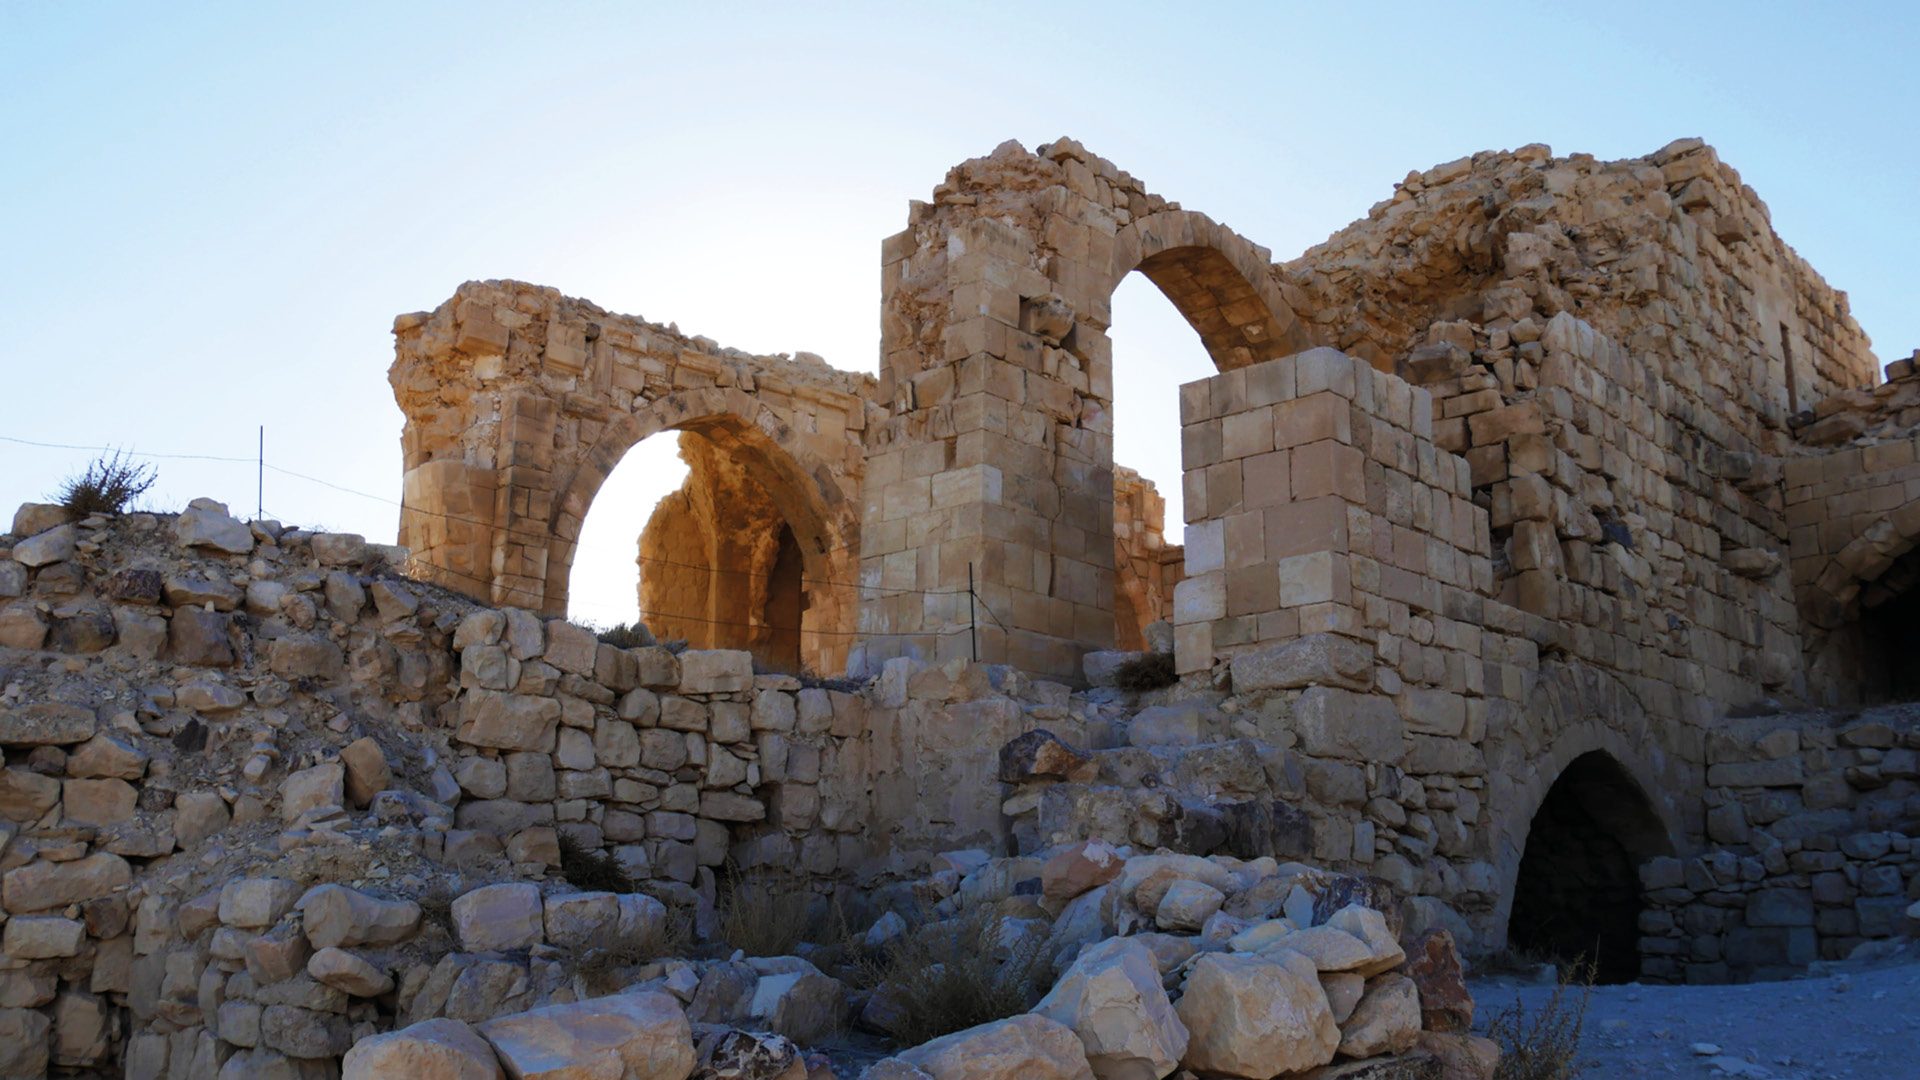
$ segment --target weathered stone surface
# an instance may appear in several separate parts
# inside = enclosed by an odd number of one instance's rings
[[[119,738],[106,735],[96,735],[77,747],[68,755],[66,768],[67,776],[78,778],[114,778],[126,780],[139,780],[144,773],[149,757],[146,752]]]
[[[1367,762],[1398,762],[1403,750],[1404,725],[1399,713],[1390,701],[1376,696],[1363,696],[1342,689],[1316,686],[1303,691],[1294,704],[1293,725],[1299,736],[1302,749],[1313,755]]]
[[[1383,1054],[1401,1054],[1412,1047],[1421,1029],[1421,1010],[1418,992],[1412,980],[1400,975],[1388,973],[1369,980],[1365,993],[1347,1022],[1342,1025],[1339,1052],[1350,1057],[1365,1058]]]
[[[306,961],[307,974],[316,981],[356,997],[369,998],[378,996],[393,988],[394,983],[390,976],[360,956],[335,947],[316,950]]]
[[[369,735],[351,743],[341,750],[340,761],[345,770],[345,794],[354,806],[363,807],[369,804],[373,797],[391,784],[392,772],[380,744]]]
[[[342,1062],[342,1080],[502,1080],[504,1075],[491,1045],[464,1022],[438,1017],[395,1031],[363,1038],[348,1051]]]
[[[1091,1080],[1095,1077],[1080,1039],[1063,1023],[1030,1013],[1003,1020],[995,1021],[938,1038],[897,1055],[899,1060],[928,1074],[935,1080]]]
[[[62,786],[63,819],[69,822],[105,827],[128,821],[134,814],[138,793],[132,785],[121,779],[76,779],[66,780]]]
[[[1000,749],[998,774],[1001,782],[1018,783],[1037,778],[1052,778],[1063,779],[1083,775],[1092,765],[1091,757],[1043,729],[1034,729],[1010,740]]]
[[[257,929],[272,926],[286,913],[294,909],[302,894],[299,884],[288,879],[272,877],[249,877],[229,881],[221,888],[219,902],[219,919],[224,925],[249,929]]]
[[[1186,1049],[1188,1034],[1165,992],[1152,953],[1134,938],[1113,938],[1082,950],[1048,994],[1030,1011],[1070,1027],[1084,1045],[1089,1066],[1100,1080],[1120,1080],[1141,1075],[1164,1076],[1176,1069]]]
[[[1322,685],[1364,691],[1372,687],[1374,655],[1371,648],[1350,638],[1327,633],[1305,634],[1293,640],[1235,654],[1231,662],[1231,674],[1235,691],[1241,693]]]
[[[752,654],[742,650],[690,650],[679,655],[679,677],[678,688],[681,693],[702,694],[740,692],[751,688],[753,681]]]
[[[73,524],[64,524],[40,533],[18,543],[12,548],[12,558],[17,562],[31,568],[38,568],[67,560],[73,557],[79,537],[79,530]]]
[[[20,1008],[0,1008],[0,1076],[31,1078],[45,1076],[50,1058],[49,1037],[53,1022],[47,1015],[37,1010]]]
[[[459,739],[469,744],[511,750],[552,752],[561,712],[560,702],[555,698],[474,690],[462,694]]]
[[[1197,932],[1220,908],[1226,898],[1220,890],[1199,881],[1181,880],[1173,883],[1166,891],[1155,908],[1154,919],[1159,926],[1166,930]]]
[[[3,947],[5,954],[13,960],[22,961],[77,956],[85,939],[85,927],[80,921],[58,917],[23,917],[9,919],[4,927]]]
[[[1190,1032],[1190,1043],[1181,1064],[1195,1072],[1266,1078],[1331,1062],[1341,1036],[1310,960],[1284,951],[1271,959],[1243,954],[1203,954],[1191,967],[1177,1013]]]
[[[291,821],[308,811],[323,806],[345,806],[345,771],[339,763],[325,763],[292,773],[281,784],[281,812],[283,820]]]
[[[1421,1032],[1416,1039],[1417,1049],[1433,1056],[1440,1062],[1441,1068],[1438,1080],[1494,1080],[1501,1055],[1499,1045],[1487,1038],[1461,1033]]]
[[[602,1077],[626,1080],[684,1080],[694,1069],[695,1055],[690,1026],[680,1005],[668,994],[652,991],[600,997],[579,1003],[549,1006],[479,1024],[479,1032],[494,1047],[508,1075],[518,1080],[597,1080]]]
[[[305,935],[316,949],[343,947],[392,945],[406,940],[418,930],[422,913],[418,904],[410,900],[381,900],[344,885],[327,883],[308,890],[297,900]]]
[[[1423,1029],[1435,1032],[1465,1032],[1471,1030],[1474,1013],[1474,1001],[1465,983],[1463,971],[1452,934],[1444,928],[1433,928],[1425,931],[1410,943],[1408,958],[1399,970],[1412,980],[1418,992]]]
[[[246,554],[252,551],[255,542],[251,529],[244,523],[233,518],[225,505],[210,499],[196,498],[174,521],[174,531],[177,542],[185,547],[209,549],[230,554]]]
[[[0,818],[22,823],[34,823],[59,803],[62,785],[60,781],[19,766],[13,766],[0,771]]]
[[[0,902],[11,913],[32,913],[106,896],[127,885],[131,879],[131,868],[124,859],[109,853],[98,852],[70,862],[36,862],[7,871],[0,881]]]
[[[293,1058],[310,1059],[339,1057],[348,1051],[353,1043],[350,1027],[344,1015],[315,1011],[294,1006],[276,1004],[265,1006],[261,1017],[260,1040],[263,1045]]]
[[[486,886],[463,894],[453,901],[452,912],[455,934],[462,948],[469,951],[493,951],[530,947],[543,941],[543,906],[538,887],[527,883],[510,883]]]
[[[1114,847],[1105,840],[1085,840],[1068,845],[1050,857],[1041,869],[1042,894],[1046,901],[1056,905],[1062,905],[1089,890],[1118,878],[1126,862]]]
[[[1337,911],[1326,921],[1328,926],[1348,933],[1359,939],[1369,950],[1369,960],[1355,969],[1359,974],[1370,977],[1392,969],[1405,961],[1405,955],[1383,913],[1355,902]]]
[[[45,701],[8,709],[0,710],[0,745],[17,746],[62,745],[85,742],[93,737],[98,723],[92,709],[63,702]]]

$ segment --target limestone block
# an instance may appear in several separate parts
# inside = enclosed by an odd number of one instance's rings
[[[697,693],[701,694],[743,692],[753,688],[752,654],[742,650],[688,650],[678,656],[680,671],[678,690],[684,694]]]
[[[281,784],[281,815],[283,820],[291,821],[308,811],[322,806],[345,806],[345,769],[337,762],[318,765],[290,774]]]
[[[12,549],[12,560],[30,568],[39,568],[68,560],[74,555],[79,538],[79,529],[71,524],[64,524],[35,535],[14,545]]]
[[[317,982],[341,991],[351,996],[365,998],[377,997],[391,990],[394,984],[391,977],[360,956],[336,947],[328,947],[314,952],[306,963],[307,974]]]
[[[1362,975],[1370,977],[1395,968],[1405,960],[1405,954],[1381,912],[1358,902],[1343,907],[1326,920],[1326,925],[1350,933],[1366,945],[1371,956],[1368,962],[1356,969]]]
[[[1196,1072],[1263,1078],[1308,1069],[1332,1061],[1341,1037],[1311,960],[1283,951],[1271,959],[1245,954],[1205,954],[1189,968],[1184,995],[1175,1010],[1190,1032],[1189,1046],[1180,1064]]]
[[[1067,1026],[1079,1037],[1094,1075],[1104,1080],[1142,1075],[1162,1076],[1175,1070],[1187,1047],[1188,1033],[1167,996],[1152,952],[1135,938],[1113,938],[1082,950],[1068,970],[1031,1012]]]
[[[561,709],[560,702],[553,698],[479,690],[467,690],[461,696],[461,720],[457,738],[470,745],[550,753],[554,746]]]
[[[1091,1080],[1095,1076],[1079,1038],[1066,1025],[1031,1012],[952,1033],[896,1055],[899,1060],[938,1080]]]
[[[1397,762],[1403,750],[1404,727],[1399,713],[1390,699],[1372,695],[1364,695],[1337,688],[1316,686],[1302,692],[1293,707],[1292,725],[1299,735],[1301,749],[1308,754],[1366,762]]]
[[[300,897],[296,906],[301,911],[303,929],[310,943],[317,949],[363,946],[385,946],[399,943],[411,937],[420,926],[421,908],[412,900],[381,900],[344,885],[327,883],[308,890]]]
[[[543,906],[538,887],[529,883],[510,883],[486,886],[464,894],[454,900],[452,910],[455,934],[462,948],[469,951],[501,951],[534,946],[544,940]]]
[[[220,891],[218,915],[224,925],[246,929],[258,929],[272,926],[284,915],[295,908],[302,895],[300,887],[294,881],[273,877],[246,877],[227,882]]]
[[[1128,740],[1131,745],[1140,747],[1161,746],[1192,746],[1204,741],[1202,717],[1199,709],[1192,705],[1165,705],[1146,708],[1135,714],[1128,727]]]
[[[132,785],[122,779],[68,779],[62,786],[63,820],[86,825],[111,826],[131,819],[134,813],[138,793]]]
[[[255,541],[252,531],[246,524],[233,518],[225,505],[210,499],[196,497],[174,521],[175,540],[184,547],[210,549],[230,554],[242,555],[252,552]]]
[[[1464,981],[1463,969],[1455,947],[1453,935],[1446,929],[1436,927],[1425,931],[1413,939],[1408,950],[1410,956],[1400,971],[1412,980],[1418,992],[1423,1029],[1435,1032],[1466,1032],[1471,1029],[1474,1013],[1474,1000]]]
[[[1041,869],[1042,893],[1045,902],[1057,908],[1085,892],[1120,877],[1125,861],[1114,847],[1104,840],[1093,839],[1070,844],[1050,857]]]
[[[1219,910],[1225,899],[1224,894],[1218,889],[1197,881],[1183,880],[1174,883],[1166,890],[1155,909],[1154,921],[1165,930],[1196,932]]]
[[[593,676],[599,643],[593,631],[573,624],[563,619],[554,619],[546,623],[546,646],[543,659],[562,671],[589,677]]]
[[[50,1034],[54,1023],[46,1014],[38,1010],[21,1008],[0,1008],[0,1076],[41,1077],[46,1075],[50,1057]]]
[[[1330,633],[1306,634],[1287,642],[1236,653],[1230,663],[1235,692],[1250,692],[1321,685],[1364,691],[1372,688],[1373,650],[1364,643]]]
[[[234,656],[229,638],[229,619],[225,614],[194,608],[184,608],[173,611],[168,624],[168,654],[175,662],[191,666],[224,667],[233,664]]]
[[[363,1038],[348,1051],[341,1064],[343,1080],[502,1080],[504,1075],[492,1047],[464,1022],[438,1017],[395,1031]]]
[[[482,1036],[491,1044],[510,1076],[532,1080],[596,1080],[601,1077],[618,1077],[636,1080],[682,1080],[692,1072],[696,1060],[690,1025],[680,1005],[667,993],[647,991],[607,996],[571,1004],[553,1005],[485,1022],[478,1027]]]
[[[370,736],[364,736],[341,750],[340,761],[345,770],[345,794],[355,807],[366,807],[375,795],[389,787],[392,777],[392,771],[378,742]]]
[[[16,917],[6,921],[2,948],[9,959],[23,961],[78,956],[86,937],[84,924],[76,920],[59,917]]]
[[[35,822],[60,802],[62,781],[15,765],[0,772],[0,818],[23,823]]]
[[[82,706],[57,701],[43,701],[15,708],[0,710],[0,745],[15,746],[67,745],[85,742],[93,737],[97,724],[94,712]]]
[[[71,778],[114,778],[126,780],[138,780],[144,774],[148,760],[148,753],[119,738],[103,734],[94,736],[74,749],[67,757],[66,773]],[[93,722],[89,713],[87,723]]]
[[[343,1015],[316,1011],[289,1005],[268,1005],[263,1010],[260,1028],[260,1040],[263,1045],[293,1058],[309,1059],[338,1057],[351,1048],[353,1041],[347,1018]]]
[[[1385,1054],[1401,1054],[1412,1048],[1421,1030],[1421,1009],[1418,994],[1413,981],[1401,975],[1388,973],[1369,980],[1365,993],[1349,1019],[1341,1028],[1340,1053],[1355,1058],[1365,1058]]]

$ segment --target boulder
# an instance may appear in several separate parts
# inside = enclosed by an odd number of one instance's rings
[[[1388,973],[1369,980],[1365,992],[1347,1022],[1342,1025],[1339,1052],[1349,1057],[1364,1058],[1387,1054],[1399,1054],[1411,1049],[1421,1029],[1421,1011],[1418,993],[1413,981],[1399,974]]]
[[[10,531],[17,537],[32,537],[69,522],[74,515],[61,503],[23,503],[17,509],[12,519]]]
[[[77,526],[65,524],[42,532],[18,543],[12,549],[12,559],[30,568],[42,567],[70,559],[75,553],[79,537]]]
[[[85,925],[79,921],[56,916],[26,917],[10,918],[5,924],[1,947],[7,957],[15,961],[27,961],[77,956],[86,938]]]
[[[138,780],[143,775],[148,761],[148,754],[117,737],[101,734],[88,739],[69,754],[65,771],[70,778],[112,778],[126,780]],[[88,725],[92,725],[92,715],[88,713]]]
[[[1192,963],[1177,1013],[1190,1032],[1190,1043],[1181,1065],[1196,1072],[1266,1080],[1331,1062],[1340,1043],[1340,1033],[1311,961],[1297,954],[1283,952],[1275,955],[1207,954]]]
[[[1045,730],[1035,729],[1015,737],[1004,744],[999,753],[998,776],[1004,783],[1019,783],[1038,778],[1065,779],[1091,779],[1097,768],[1090,756]]]
[[[1318,926],[1283,934],[1266,942],[1258,951],[1264,954],[1285,951],[1301,955],[1312,961],[1320,972],[1358,972],[1375,960],[1373,953],[1366,943],[1343,930],[1330,926]],[[1243,934],[1236,942],[1245,939]]]
[[[1399,970],[1413,982],[1418,992],[1423,1029],[1435,1032],[1465,1032],[1471,1029],[1474,1016],[1474,1001],[1465,983],[1463,970],[1451,932],[1442,928],[1431,928],[1422,933],[1411,943],[1409,957]]]
[[[391,769],[379,744],[369,735],[355,741],[340,751],[340,761],[345,770],[344,784],[346,797],[357,807],[366,807],[375,795],[389,787],[392,779]]]
[[[1370,959],[1355,970],[1367,978],[1399,966],[1406,958],[1383,912],[1356,903],[1343,907],[1326,920],[1328,926],[1345,931],[1360,939],[1370,951]]]
[[[504,1080],[494,1049],[464,1022],[437,1017],[396,1031],[363,1038],[348,1051],[342,1063],[341,1080]]]
[[[391,990],[394,984],[392,978],[364,958],[336,947],[329,947],[315,951],[306,963],[307,974],[317,982],[341,991],[351,996],[365,998],[377,997]]]
[[[1067,845],[1048,858],[1041,868],[1042,894],[1044,902],[1056,910],[1072,899],[1121,875],[1126,861],[1111,844],[1103,840],[1093,839]]]
[[[260,929],[274,925],[285,914],[295,908],[302,895],[299,885],[291,880],[271,877],[252,877],[230,880],[221,889],[218,909],[220,922],[225,925],[245,929]]]
[[[1164,990],[1153,953],[1135,938],[1112,938],[1083,949],[1052,990],[1030,1011],[1067,1026],[1079,1037],[1094,1075],[1104,1080],[1123,1080],[1144,1075],[1163,1077],[1175,1069],[1186,1050],[1188,1034]]]
[[[696,1062],[689,1021],[677,1000],[663,992],[645,991],[596,998],[581,1002],[549,1006],[481,1023],[479,1032],[493,1046],[508,1074],[519,1080],[686,1080]]]
[[[344,769],[339,763],[326,763],[291,773],[281,784],[281,815],[283,820],[292,821],[309,810],[327,806],[345,806]]]
[[[1221,890],[1201,882],[1183,879],[1175,882],[1165,891],[1154,911],[1155,922],[1163,929],[1177,931],[1198,931],[1219,910],[1225,899]]]
[[[1094,1076],[1082,1044],[1070,1027],[1032,1012],[1011,1018],[994,1021],[938,1038],[897,1055],[899,1060],[927,1074],[934,1080],[1091,1080]]]
[[[60,802],[62,783],[57,779],[31,770],[23,766],[13,766],[0,771],[0,819],[29,824],[37,821]]]
[[[799,1046],[783,1035],[729,1029],[715,1038],[707,1038],[701,1046],[697,1074],[702,1080],[806,1080],[808,1073]]]
[[[197,498],[174,520],[175,539],[184,547],[205,548],[232,554],[246,554],[252,551],[255,542],[252,530],[244,523],[232,517],[225,505],[211,499]]]
[[[1326,995],[1336,1022],[1344,1025],[1352,1014],[1365,992],[1366,978],[1350,972],[1323,972],[1320,976],[1322,990]]]
[[[1200,710],[1192,705],[1161,705],[1140,710],[1132,719],[1128,728],[1128,742],[1136,747],[1177,746],[1194,746],[1204,741],[1203,720]]]
[[[29,1078],[45,1076],[49,1063],[52,1022],[46,1014],[35,1009],[19,1008],[0,1008],[0,1076]]]
[[[452,902],[452,916],[456,939],[463,950],[478,952],[528,948],[543,941],[543,906],[538,886],[528,883],[509,883],[487,886],[467,892]]]
[[[805,1043],[815,1043],[838,1029],[847,1011],[845,988],[841,983],[802,961],[800,970],[762,974],[755,985],[747,1007],[747,1015],[758,1022],[754,1025]]]
[[[1416,1039],[1416,1049],[1432,1056],[1440,1063],[1439,1080],[1494,1080],[1501,1055],[1500,1046],[1492,1040],[1464,1033],[1421,1032]]]

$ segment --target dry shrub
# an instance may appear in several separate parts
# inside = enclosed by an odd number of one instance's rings
[[[729,873],[730,885],[718,901],[719,928],[723,940],[730,946],[754,957],[791,956],[796,946],[807,939],[813,923],[808,907],[808,894],[767,879],[740,875]]]
[[[66,479],[56,499],[77,518],[100,513],[120,513],[153,486],[157,476],[152,465],[127,461],[117,449],[109,455],[94,459],[80,476]]]
[[[1150,652],[1125,662],[1116,668],[1114,674],[1115,686],[1123,690],[1137,692],[1151,691],[1173,685],[1178,681],[1174,658],[1170,653]]]
[[[1530,1013],[1517,1001],[1489,1019],[1487,1035],[1501,1046],[1502,1056],[1494,1080],[1568,1080],[1582,1072],[1577,1059],[1585,1014],[1592,991],[1595,968],[1589,963],[1579,962],[1557,982],[1550,997],[1537,1012]]]
[[[413,899],[421,909],[423,921],[437,925],[451,934],[453,928],[453,920],[451,914],[451,905],[457,895],[449,881],[444,878],[435,878]]]
[[[636,882],[613,854],[602,850],[588,850],[569,833],[561,831],[558,836],[561,875],[571,884],[584,891],[601,891],[619,893],[631,893],[636,891]]]
[[[862,982],[892,996],[901,1006],[905,1021],[894,1034],[909,1047],[970,1027],[1023,1013],[1040,998],[1052,981],[1049,938],[1037,934],[1012,943],[1001,941],[999,916],[989,907],[976,907],[950,920],[926,925],[882,949],[879,956],[862,961]]]
[[[653,646],[657,643],[649,629],[641,622],[628,623],[622,622],[609,628],[598,630],[596,634],[598,641],[620,648],[632,648]]]

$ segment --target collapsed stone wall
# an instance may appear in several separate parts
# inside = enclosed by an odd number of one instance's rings
[[[1742,719],[1716,731],[1709,741],[1707,828],[1712,846],[1692,856],[1655,858],[1640,867],[1647,908],[1640,914],[1642,976],[1650,980],[1704,982],[1785,977],[1818,959],[1845,959],[1864,943],[1920,931],[1920,842],[1911,833],[1920,816],[1920,715],[1909,705],[1858,714],[1799,714]]]

